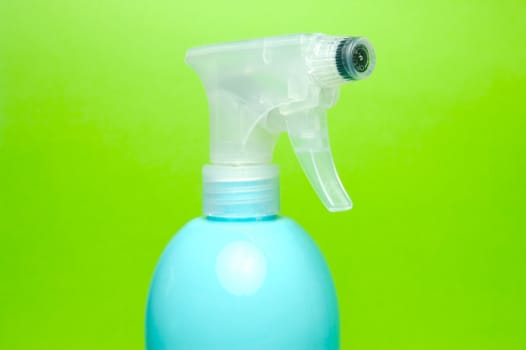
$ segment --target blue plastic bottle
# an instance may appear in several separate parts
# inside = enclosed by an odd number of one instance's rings
[[[338,349],[339,338],[338,309],[335,291],[328,268],[318,248],[304,230],[290,219],[274,217],[259,220],[255,217],[235,220],[227,220],[198,218],[187,224],[172,240],[163,254],[154,277],[148,304],[147,327],[147,339],[148,349],[225,349],[236,350],[259,349]]]
[[[150,350],[335,350],[339,348],[339,317],[336,293],[328,267],[321,253],[309,235],[295,221],[279,216],[279,172],[277,166],[269,164],[277,137],[282,132],[288,133],[301,165],[315,190],[330,211],[349,210],[352,205],[337,175],[328,143],[325,110],[337,101],[339,84],[368,77],[374,67],[374,50],[366,39],[311,34],[262,39],[203,47],[189,50],[186,61],[197,71],[204,83],[209,100],[211,119],[211,164],[203,168],[203,217],[192,220],[177,233],[164,251],[158,264],[151,284],[146,317],[146,348]]]

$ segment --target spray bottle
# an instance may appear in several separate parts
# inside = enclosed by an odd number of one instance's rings
[[[151,283],[146,315],[146,346],[148,350],[173,349],[210,350],[276,350],[339,349],[339,314],[335,288],[327,265],[321,253],[309,235],[293,220],[279,216],[279,169],[271,163],[273,150],[279,134],[287,133],[302,168],[318,196],[329,211],[351,210],[352,203],[338,176],[330,149],[325,112],[338,101],[340,85],[368,77],[375,67],[374,49],[367,39],[360,37],[339,37],[320,34],[298,34],[212,45],[190,49],[185,60],[197,73],[204,84],[210,108],[210,164],[203,167],[203,216],[190,221],[174,236],[161,256]]]

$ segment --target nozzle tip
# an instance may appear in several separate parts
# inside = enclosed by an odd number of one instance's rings
[[[352,37],[344,39],[340,42],[336,51],[336,63],[339,74],[346,80],[360,80],[368,77],[374,69],[375,63],[375,52],[373,46],[367,39],[360,37]]]

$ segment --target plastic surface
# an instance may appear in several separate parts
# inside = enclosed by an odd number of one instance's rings
[[[279,214],[280,209],[279,180],[279,168],[275,165],[245,166],[228,166],[208,165],[203,168],[203,212],[205,216],[211,217],[230,218],[265,217]]]
[[[339,318],[336,294],[329,270],[323,257],[313,241],[301,227],[291,220],[284,218],[262,221],[216,221],[200,218],[189,222],[171,241],[164,252],[155,271],[149,294],[146,323],[146,346],[148,350],[170,349],[209,350],[334,350],[339,349]]]
[[[350,210],[352,204],[339,178],[331,153],[326,120],[326,111],[336,103],[339,95],[339,86],[349,81],[362,79],[370,75],[374,67],[374,51],[367,39],[329,36],[321,34],[299,34],[213,45],[191,49],[187,52],[186,61],[197,72],[203,83],[208,97],[210,112],[210,160],[212,164],[230,166],[264,165],[271,162],[274,146],[280,133],[287,132],[295,152],[307,177],[325,206],[331,211]]]

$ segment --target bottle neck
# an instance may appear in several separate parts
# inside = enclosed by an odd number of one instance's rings
[[[213,220],[243,221],[252,220],[265,220],[273,218],[279,214],[279,168],[275,165],[234,166],[216,165],[206,165],[203,169],[203,214]]]

